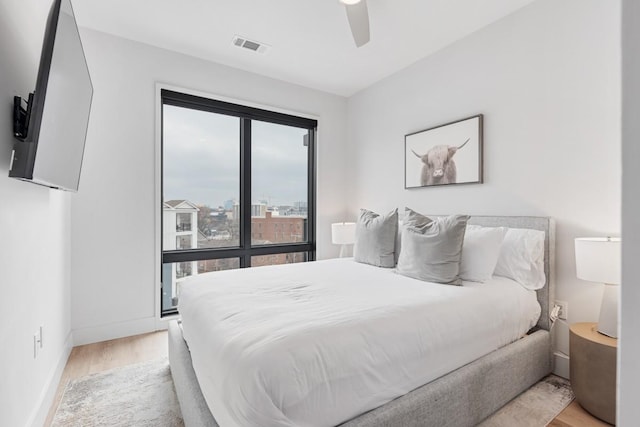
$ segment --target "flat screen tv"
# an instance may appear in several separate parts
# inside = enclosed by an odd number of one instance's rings
[[[14,135],[16,139],[12,154],[9,176],[38,184],[70,191],[78,190],[93,91],[92,85],[78,29],[70,0],[54,0],[47,21],[37,79],[34,93],[30,94],[26,103],[19,97],[14,97]]]

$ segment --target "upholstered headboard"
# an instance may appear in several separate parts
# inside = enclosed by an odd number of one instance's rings
[[[514,216],[470,216],[469,224],[492,227],[496,227],[500,226],[504,227],[540,230],[545,232],[544,260],[546,283],[544,287],[537,291],[537,298],[542,309],[541,316],[536,326],[546,330],[550,330],[549,312],[554,303],[555,293],[555,223],[553,219],[548,217]]]

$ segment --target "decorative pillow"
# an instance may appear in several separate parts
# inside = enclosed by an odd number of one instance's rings
[[[405,219],[405,226],[402,232],[402,246],[397,267],[397,273],[424,281],[447,284],[460,285],[459,271],[462,248],[466,226],[469,217],[465,215],[456,215],[445,217],[439,217],[426,223],[425,217],[413,217],[414,223],[410,226],[411,220]]]
[[[358,262],[369,264],[376,266],[391,268],[395,266],[395,244],[398,222],[398,214],[396,209],[386,215],[381,215],[365,209],[361,209],[356,225],[356,237],[354,247],[354,260]]]
[[[401,250],[401,241],[402,231],[405,225],[409,225],[420,228],[433,221],[432,219],[417,212],[407,207],[405,207],[404,219],[398,221],[398,230],[396,239],[395,254],[395,264],[397,264]]]
[[[413,227],[422,230],[431,223],[434,221],[432,219],[413,210],[405,206],[405,216],[403,222],[404,226]]]
[[[399,219],[398,224],[398,229],[396,234],[395,249],[395,263],[397,266],[397,264],[401,250],[401,235],[404,225],[404,221]]]
[[[489,280],[492,276],[499,257],[503,240],[507,231],[507,227],[484,227],[472,225],[467,225],[466,231],[463,244],[460,266],[460,278],[467,281],[482,282]]]
[[[524,287],[531,290],[538,290],[545,286],[546,280],[544,269],[544,248],[545,232],[538,230],[509,228],[504,238],[501,248],[494,274],[500,276],[510,278],[516,281]]]

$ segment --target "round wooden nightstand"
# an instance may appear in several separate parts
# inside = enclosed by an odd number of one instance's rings
[[[576,323],[570,326],[570,379],[572,388],[578,402],[583,408],[596,417],[611,424],[615,424],[616,402],[616,362],[617,340],[597,332],[597,323]]]

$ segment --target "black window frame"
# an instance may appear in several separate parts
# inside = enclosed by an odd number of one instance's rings
[[[162,223],[163,219],[162,208],[164,201],[164,105],[173,106],[238,117],[240,122],[240,176],[239,209],[240,213],[239,230],[239,243],[238,247],[222,248],[209,248],[165,251],[161,249],[160,275],[161,279],[161,317],[178,314],[177,307],[166,311],[163,304],[164,296],[162,290],[163,264],[227,258],[238,258],[240,268],[251,268],[251,257],[256,256],[289,253],[306,252],[308,261],[314,261],[316,257],[316,137],[318,124],[316,120],[257,108],[169,90],[161,89],[160,127],[161,131],[160,144],[160,184],[161,202],[160,229],[162,234],[164,229]],[[309,133],[307,143],[308,148],[307,201],[307,242],[260,245],[252,244],[251,227],[251,183],[251,135],[251,124],[253,120],[307,129]]]

